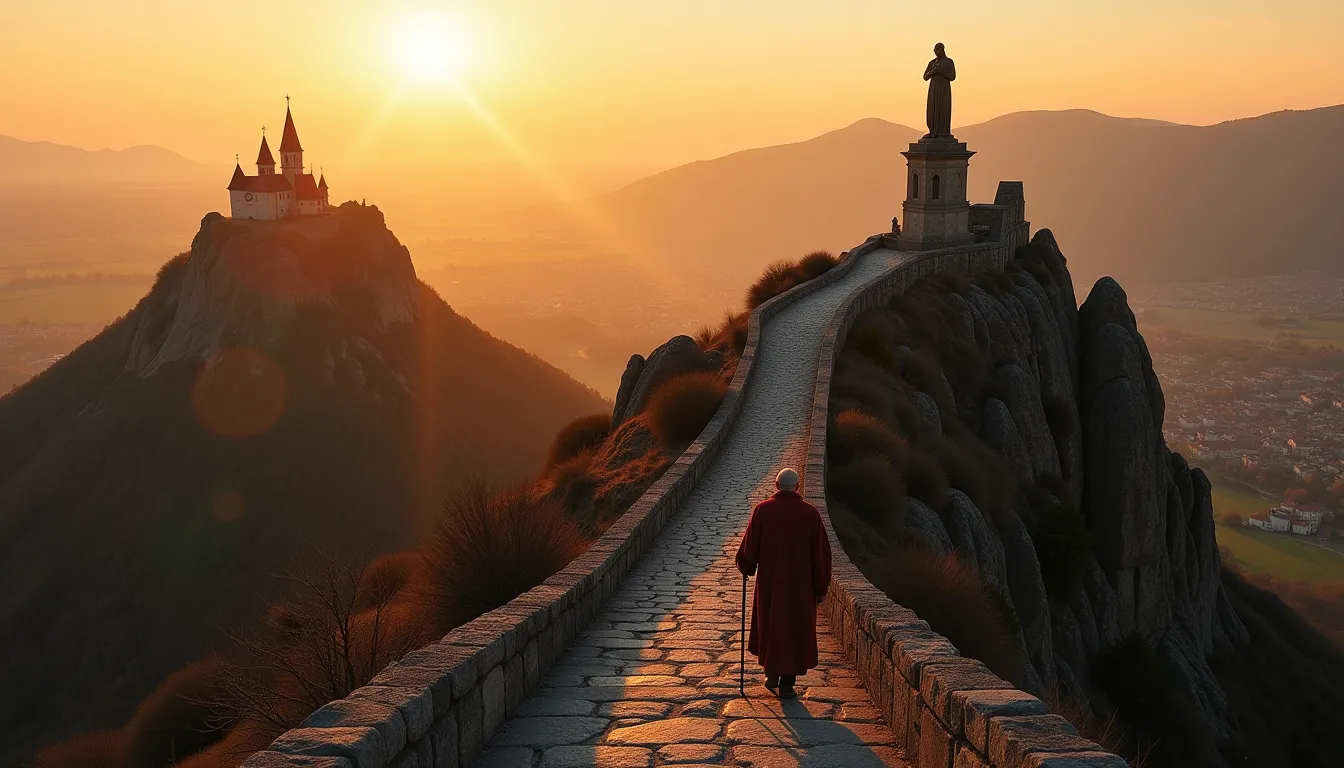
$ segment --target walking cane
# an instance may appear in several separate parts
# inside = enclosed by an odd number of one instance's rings
[[[746,617],[747,575],[743,573],[742,588],[742,595],[740,621],[740,654],[739,677],[739,691],[742,697],[746,698],[745,689],[745,663],[746,641]]]

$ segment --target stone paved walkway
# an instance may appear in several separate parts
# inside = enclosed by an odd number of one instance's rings
[[[741,580],[732,559],[752,505],[770,495],[774,473],[783,465],[802,466],[822,329],[847,293],[895,264],[900,255],[881,250],[864,255],[847,276],[782,311],[766,324],[753,385],[736,426],[712,467],[598,616],[551,669],[534,696],[525,701],[497,733],[472,768],[560,768],[590,766],[616,768],[677,765],[788,766],[862,768],[905,765],[886,726],[823,623],[819,626],[821,666],[798,679],[800,698],[783,704],[761,685],[762,671],[748,654],[746,699],[738,695],[739,624]]]

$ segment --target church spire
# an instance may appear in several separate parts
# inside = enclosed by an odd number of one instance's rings
[[[303,152],[288,104],[290,97],[286,96],[287,103],[286,116],[280,147],[281,161],[281,173],[293,184],[297,184],[297,177],[303,175]]]
[[[275,161],[269,147],[263,128],[263,135],[256,163],[259,175],[274,174],[275,170]]]
[[[290,109],[288,105],[288,95],[287,98],[287,106],[285,122],[283,130],[280,148],[281,153],[302,152],[303,149],[300,143]]]

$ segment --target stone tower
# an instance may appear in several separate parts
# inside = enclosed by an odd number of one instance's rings
[[[926,136],[902,153],[907,159],[907,192],[903,207],[903,222],[897,243],[900,250],[921,251],[969,244],[975,241],[969,226],[970,207],[967,198],[968,162],[974,153],[952,136]]]

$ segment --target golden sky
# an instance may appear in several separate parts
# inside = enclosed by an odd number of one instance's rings
[[[1339,0],[1129,0],[1125,3],[1055,0],[492,0],[447,3],[355,1],[5,0],[0,12],[0,134],[99,148],[152,143],[211,164],[253,159],[262,123],[279,131],[288,92],[309,158],[320,163],[451,163],[529,158],[547,162],[670,165],[750,147],[800,140],[873,116],[921,127],[926,89],[920,77],[934,41],[942,40],[958,64],[953,125],[969,124],[1017,110],[1085,107],[1112,114],[1204,124],[1288,108],[1308,108],[1344,102],[1344,6]]]

